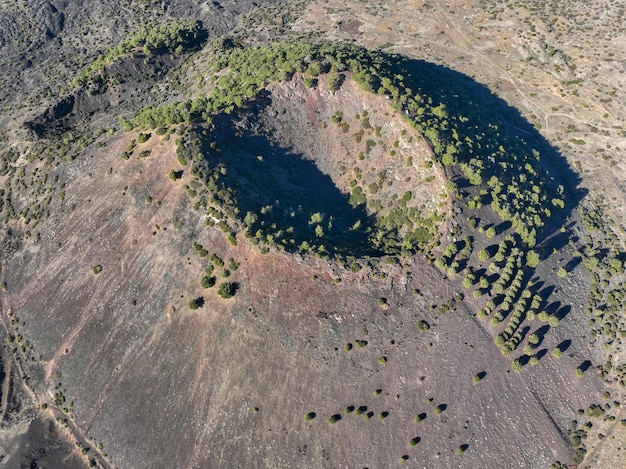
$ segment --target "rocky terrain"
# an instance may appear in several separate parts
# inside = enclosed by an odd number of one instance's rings
[[[332,0],[322,3],[247,4],[242,2],[129,2],[120,9],[106,2],[88,10],[69,3],[4,2],[1,6],[2,100],[0,267],[2,322],[0,461],[7,467],[500,467],[623,467],[624,435],[624,269],[623,110],[621,22],[608,20],[598,5],[573,3],[561,12],[548,5],[491,2],[468,6],[437,2],[364,4]],[[608,47],[573,52],[602,40]],[[608,6],[620,17],[619,2]]]

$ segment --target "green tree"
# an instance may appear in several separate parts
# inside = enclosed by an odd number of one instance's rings
[[[220,297],[224,299],[230,298],[234,296],[238,288],[237,284],[232,282],[224,282],[219,285],[217,293]]]
[[[188,304],[189,308],[193,310],[195,310],[203,306],[204,304],[204,298],[202,297],[197,297],[199,298],[192,299]]]
[[[529,250],[526,254],[526,265],[532,268],[536,268],[538,266],[539,262],[539,255],[536,251],[532,250]]]
[[[342,84],[344,79],[344,75],[334,71],[329,74],[327,82],[327,89],[332,92],[336,91],[340,88]]]
[[[484,262],[488,260],[489,258],[489,254],[487,250],[483,249],[482,249],[477,252],[477,256],[480,261]]]
[[[210,288],[214,286],[216,282],[216,278],[212,276],[203,276],[200,283],[203,288]]]
[[[467,289],[471,288],[474,283],[475,279],[475,275],[470,273],[468,273],[466,277],[464,279],[462,283],[465,288]]]

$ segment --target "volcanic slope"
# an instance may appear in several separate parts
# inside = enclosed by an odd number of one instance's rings
[[[588,282],[580,264],[567,264],[566,280],[556,274],[556,257],[571,258],[571,251],[558,235],[575,201],[567,167],[513,110],[465,77],[431,65],[341,44],[299,44],[250,49],[223,43],[215,62],[213,90],[206,96],[160,108],[145,109],[127,125],[128,131],[101,135],[71,162],[51,165],[42,186],[63,194],[50,200],[37,220],[15,209],[5,239],[24,237],[22,246],[3,262],[4,309],[11,340],[38,402],[68,413],[70,429],[95,441],[91,455],[103,467],[258,467],[388,467],[402,462],[425,467],[542,467],[576,458],[566,433],[577,412],[596,402],[604,385],[591,373],[584,305]],[[37,162],[24,166],[24,184],[41,181]]]

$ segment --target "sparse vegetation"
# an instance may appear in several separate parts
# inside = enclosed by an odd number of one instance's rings
[[[197,48],[207,38],[200,22],[181,20],[166,26],[152,18],[152,1],[122,7],[119,20],[107,24],[111,37],[125,36],[126,11],[145,11],[147,28],[104,53],[81,73],[74,73],[72,99],[89,103],[105,100],[116,113],[129,115],[140,103],[154,103],[119,123],[128,134],[93,130],[79,108],[47,124],[52,130],[12,124],[10,106],[2,101],[11,131],[0,127],[0,210],[3,254],[11,262],[0,266],[9,308],[6,315],[7,335],[4,343],[26,385],[37,380],[22,363],[47,364],[54,342],[35,354],[43,330],[50,335],[72,317],[72,307],[57,314],[58,298],[52,294],[49,313],[25,327],[12,311],[22,307],[30,320],[34,304],[21,289],[21,278],[41,281],[41,291],[78,291],[70,283],[74,274],[50,248],[62,251],[72,244],[83,277],[90,267],[82,259],[96,259],[106,266],[106,277],[94,277],[94,287],[112,279],[111,291],[121,292],[115,280],[136,268],[135,256],[124,245],[132,245],[136,252],[147,252],[140,292],[130,276],[113,318],[125,321],[124,328],[134,338],[139,319],[127,320],[124,314],[150,312],[158,298],[161,316],[167,306],[168,330],[206,320],[201,313],[185,317],[184,304],[194,311],[205,304],[205,297],[190,298],[205,290],[207,300],[229,328],[214,328],[241,347],[241,356],[215,340],[222,340],[211,328],[202,328],[202,341],[221,352],[211,358],[210,397],[202,386],[194,388],[193,402],[209,398],[229,383],[239,385],[239,368],[259,388],[238,390],[237,413],[224,406],[224,418],[247,419],[250,431],[281,432],[289,449],[294,429],[288,425],[295,420],[315,439],[319,420],[306,406],[342,411],[346,426],[324,427],[327,432],[410,424],[398,419],[416,397],[402,390],[389,373],[404,367],[414,389],[429,390],[416,399],[440,418],[412,429],[454,435],[444,448],[437,448],[437,461],[464,454],[468,448],[450,427],[452,418],[470,418],[463,415],[478,394],[503,381],[516,384],[529,377],[542,397],[544,379],[585,379],[574,386],[581,394],[596,388],[585,384],[599,375],[611,392],[602,403],[578,411],[583,420],[566,432],[575,450],[572,462],[581,464],[585,454],[607,435],[606,427],[618,416],[619,388],[626,380],[622,340],[626,337],[623,306],[626,300],[623,230],[610,228],[607,220],[621,210],[607,186],[607,201],[582,193],[602,179],[603,165],[620,164],[613,135],[625,136],[617,104],[620,90],[592,86],[597,70],[575,70],[589,62],[589,54],[608,54],[603,69],[610,76],[611,62],[620,63],[619,49],[602,47],[602,40],[615,40],[609,33],[598,36],[596,48],[580,41],[580,61],[549,44],[559,30],[560,45],[573,44],[596,19],[567,13],[580,22],[561,22],[551,4],[480,5],[473,12],[477,31],[498,35],[497,50],[472,52],[485,54],[525,93],[528,114],[540,106],[544,110],[527,123],[502,100],[510,100],[512,90],[498,89],[498,97],[466,77],[479,70],[461,55],[453,61],[462,73],[444,69],[449,57],[438,55],[439,67],[383,51],[400,50],[408,35],[399,30],[395,17],[405,11],[401,5],[317,5],[298,19],[304,32],[321,14],[336,36],[354,38],[354,42],[312,43],[306,33],[295,38],[288,15],[296,16],[291,5],[268,11],[262,6],[254,10],[275,24],[269,30],[246,17],[231,35],[217,39],[218,29],[210,29],[214,40],[203,50]],[[297,155],[297,146],[254,119],[294,119],[290,106],[268,104],[273,81],[286,81],[283,89],[295,96],[328,97],[341,103],[354,82],[363,91],[387,98],[390,108],[377,115],[365,97],[348,112],[332,109],[318,125],[343,136],[347,148],[331,148],[333,160],[309,169],[309,155]],[[88,233],[85,241],[68,236],[68,224],[118,216],[118,210],[97,199],[105,178],[120,198],[122,218],[127,208],[144,211],[136,220],[149,220],[152,244],[165,237],[172,244],[157,254],[180,253],[182,262],[172,262],[168,280],[186,279],[183,268],[194,269],[190,295],[154,282],[151,246],[147,246],[141,226],[128,227],[128,243],[111,244],[104,229]],[[299,400],[297,409],[290,393],[280,392],[280,400],[263,388],[275,377],[266,370],[280,362],[285,350],[302,367],[297,376],[338,383],[323,402]],[[451,47],[448,34],[469,31],[446,5],[416,5],[416,22],[430,26],[410,40],[424,59]],[[482,320],[467,328],[460,385],[474,389],[467,402],[451,402],[452,414],[427,395],[448,397],[436,387],[449,384],[440,355],[457,343],[450,340],[450,323],[463,324],[472,315]],[[18,93],[15,99],[25,114],[63,97],[49,82],[51,73],[39,75],[38,58],[6,58],[24,69],[25,81],[49,88],[26,105]],[[487,330],[502,354],[498,359],[520,374],[498,375],[484,383],[485,371],[471,376],[482,365],[475,357],[485,357],[471,327]],[[506,60],[508,35],[517,40],[529,74],[555,79],[543,88],[529,85]],[[586,304],[590,336],[571,333],[580,330],[579,312],[569,316],[568,294],[587,285],[583,266],[592,285]],[[559,149],[586,179],[583,185],[531,127],[547,126],[546,138],[564,134]],[[389,32],[376,31],[376,41],[388,35],[391,41],[373,52],[357,45],[379,16],[389,23]],[[71,338],[76,347],[60,348],[53,365],[75,363],[84,348],[81,328]],[[433,49],[425,46],[438,23],[421,22],[426,10],[450,17]],[[64,284],[56,283],[39,256],[40,251],[60,265]],[[73,404],[58,382],[53,403],[69,416]],[[424,137],[434,153],[425,160],[409,146]],[[181,170],[170,170],[172,161],[162,157],[171,136]],[[212,381],[223,367],[221,354],[232,359],[227,382]],[[553,439],[535,439],[527,449],[545,455]],[[435,452],[430,447],[416,453],[416,463],[433,464]],[[312,465],[320,464],[317,453],[312,457],[312,442],[297,443]],[[72,44],[72,39],[53,31],[43,44]],[[327,184],[300,185],[299,174],[333,180]],[[608,4],[602,21],[619,21],[624,16]],[[282,284],[272,284],[258,266],[270,265]],[[123,362],[121,374],[133,384],[133,360]],[[89,34],[73,42],[95,56]],[[337,202],[311,203],[311,186],[321,201],[333,190]],[[110,244],[119,255],[115,261],[96,250]],[[284,332],[281,313],[294,319],[293,334]],[[401,444],[415,447],[421,440],[399,432]],[[380,466],[396,462],[403,447],[391,449],[393,461],[367,461]],[[106,212],[88,219],[85,206],[101,206]],[[186,387],[189,384],[184,366],[173,375]],[[4,49],[10,43],[12,28],[1,28]],[[98,160],[114,147],[116,155],[100,168]],[[95,191],[87,196],[77,191],[76,179]],[[571,361],[585,360],[586,346],[594,362],[584,362],[573,371]],[[18,22],[15,28],[29,45],[29,30]],[[373,407],[344,405],[359,396]],[[264,398],[264,415],[247,399]],[[491,85],[488,62],[478,81]],[[230,5],[206,4],[212,16]],[[93,449],[77,446],[97,466]],[[511,436],[515,444],[529,444],[526,435]],[[475,450],[463,456],[465,464],[475,464]],[[514,37],[513,30],[523,23],[526,37]],[[254,262],[244,269],[229,255]],[[237,295],[240,279],[255,279]],[[204,381],[204,362],[192,363]],[[367,30],[358,31],[364,11],[368,19]],[[558,106],[551,106],[550,93],[560,93]],[[190,199],[172,208],[178,193]],[[172,364],[163,364],[162,376],[170,376]],[[129,173],[146,187],[123,180]],[[95,112],[98,125],[111,117]],[[330,425],[342,419],[338,412],[328,418]],[[562,332],[571,338],[554,347]],[[78,21],[66,15],[66,30]],[[143,358],[154,352],[148,339]],[[199,343],[191,326],[189,344]],[[607,114],[601,119],[591,111],[596,107]],[[258,258],[250,246],[270,255]],[[610,99],[598,104],[592,93]],[[100,264],[90,268],[97,276],[103,270]],[[580,395],[581,402],[591,403],[590,394]],[[426,419],[426,412],[413,419],[418,424]],[[502,455],[512,443],[502,440]],[[480,13],[492,9],[489,22]],[[503,368],[489,364],[489,374]],[[56,113],[56,107],[45,110],[48,117]],[[150,88],[150,101],[140,95]],[[318,295],[309,303],[303,295]],[[72,385],[71,394],[84,392]]]

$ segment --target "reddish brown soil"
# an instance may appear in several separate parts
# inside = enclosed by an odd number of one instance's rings
[[[170,170],[178,167],[172,141],[161,143],[156,135],[136,150],[153,149],[149,158],[123,161],[120,156],[132,135],[114,136],[102,150],[92,150],[60,171],[67,183],[66,196],[41,226],[41,242],[30,241],[10,260],[5,271],[7,305],[26,324],[19,329],[34,344],[31,387],[40,402],[51,402],[57,381],[73,406],[72,416],[81,434],[102,443],[111,467],[392,467],[405,456],[410,467],[545,467],[556,460],[570,461],[573,453],[564,433],[576,411],[593,403],[601,385],[590,373],[580,380],[571,372],[586,356],[586,338],[565,336],[560,327],[544,341],[548,350],[565,338],[575,339],[560,362],[546,355],[535,368],[526,367],[521,373],[510,372],[510,359],[501,356],[491,337],[462,302],[451,312],[439,316],[432,307],[453,297],[457,288],[418,255],[399,265],[377,262],[355,274],[334,263],[273,250],[265,256],[241,236],[234,248],[217,228],[207,228],[202,215],[191,207],[184,190],[190,175],[175,183],[167,177]],[[242,266],[229,278],[241,285],[234,299],[220,300],[214,288],[205,290],[198,284],[209,258],[200,258],[192,247],[193,240],[225,259],[233,256]],[[363,104],[359,92],[349,87],[332,97],[349,117],[374,103]],[[584,330],[586,316],[577,308],[567,317],[576,330]],[[188,300],[203,295],[206,304],[195,312],[187,308]],[[366,406],[365,415],[345,414],[347,406]],[[389,116],[390,136],[406,124]],[[416,147],[400,147],[421,154],[426,150],[415,134]],[[308,105],[326,92],[320,89],[303,100]],[[429,322],[430,330],[420,333],[416,326],[420,319]],[[471,377],[484,371],[484,379],[475,385]],[[178,230],[171,222],[177,216],[185,222]],[[373,126],[385,123],[383,117],[372,117]],[[343,417],[333,425],[328,419],[336,413]],[[420,424],[413,423],[415,415],[427,414]],[[377,299],[385,297],[388,307],[380,308]],[[95,276],[91,268],[100,264],[103,271]],[[287,145],[299,130],[281,140]],[[276,121],[276,129],[286,129],[285,122]],[[311,411],[317,416],[309,422],[304,418]],[[456,454],[461,445],[468,445],[464,454]]]

